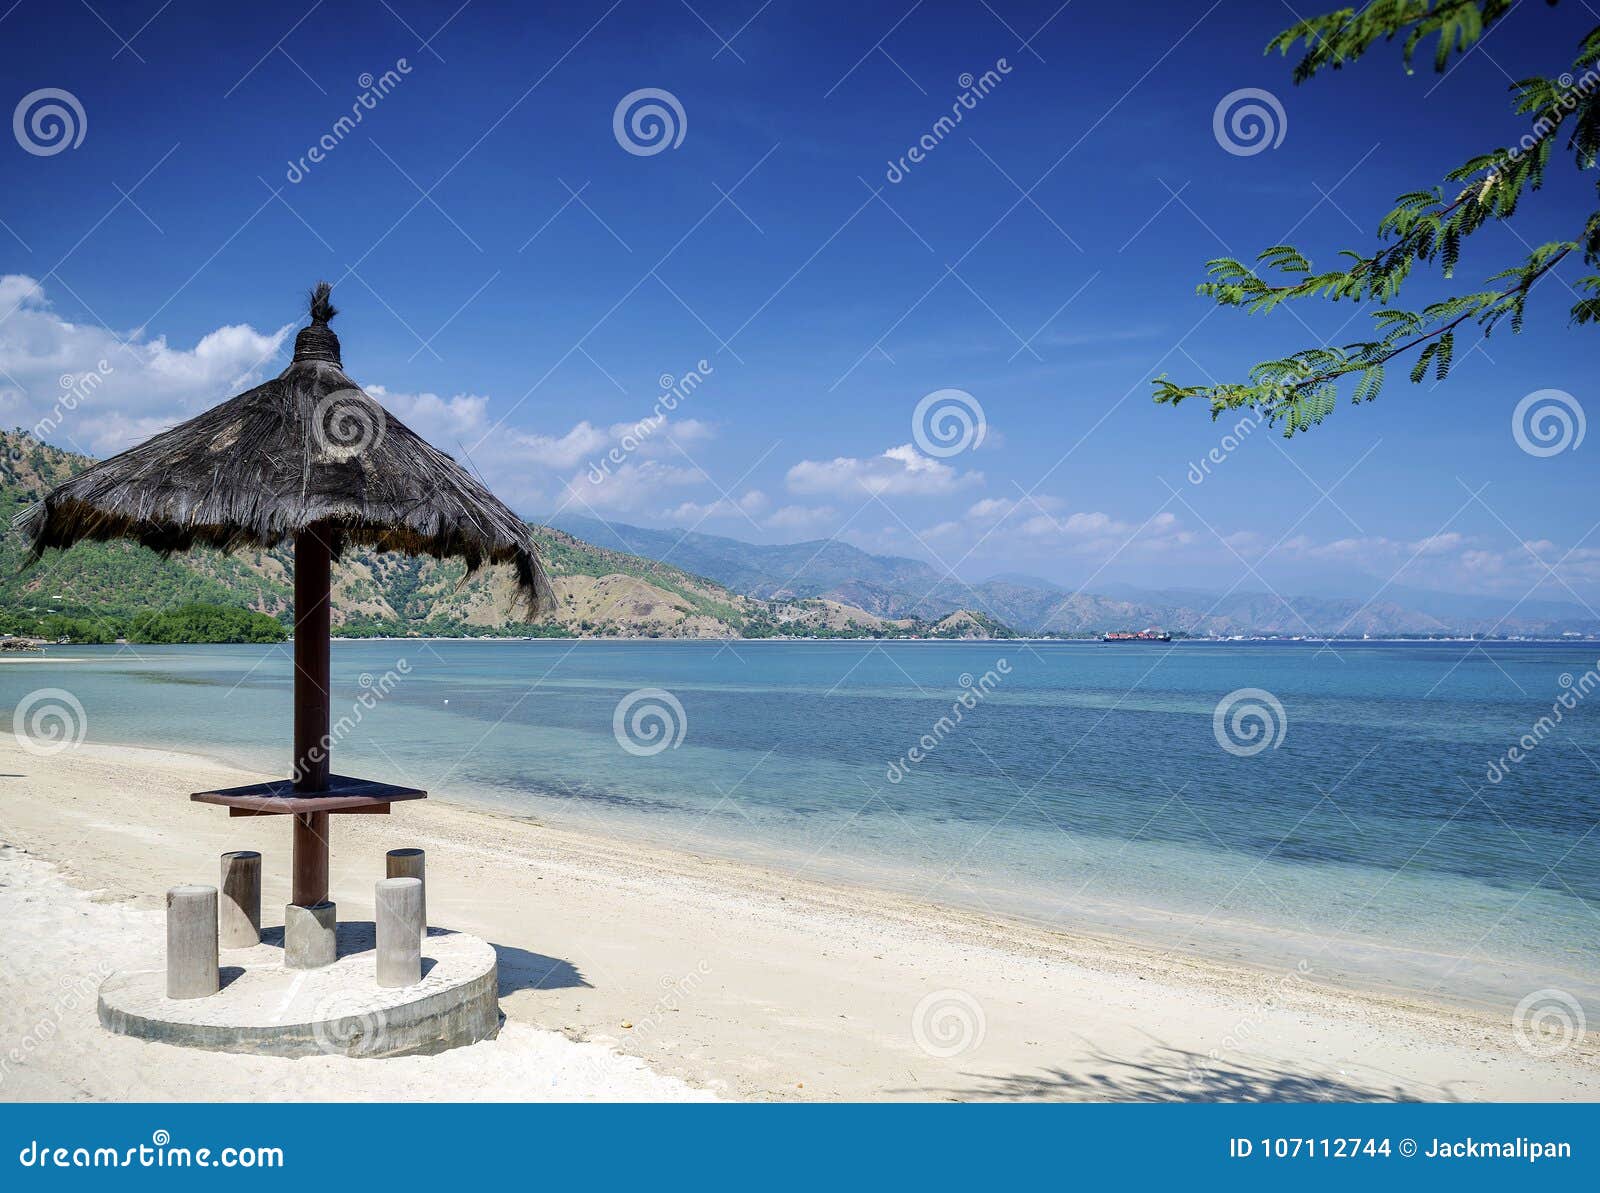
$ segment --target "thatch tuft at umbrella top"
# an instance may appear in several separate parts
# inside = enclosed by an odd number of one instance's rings
[[[16,524],[30,539],[34,555],[83,540],[128,539],[167,554],[200,545],[227,550],[277,547],[315,525],[335,555],[350,544],[462,560],[471,572],[485,564],[511,564],[516,573],[526,615],[534,615],[547,600],[548,585],[527,525],[462,467],[423,440],[361,390],[343,371],[339,340],[328,325],[334,314],[328,283],[320,283],[311,294],[311,323],[298,333],[293,361],[281,375],[77,475],[23,513]]]

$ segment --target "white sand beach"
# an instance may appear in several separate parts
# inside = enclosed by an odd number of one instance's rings
[[[1093,938],[1067,935],[884,894],[810,883],[748,865],[606,840],[432,800],[398,807],[392,815],[334,818],[332,893],[344,918],[368,918],[385,848],[411,844],[427,849],[431,922],[476,933],[499,946],[504,1027],[496,1039],[440,1055],[386,1060],[253,1058],[200,1052],[112,1036],[97,1025],[92,990],[111,968],[160,964],[163,891],[180,882],[215,882],[219,852],[250,847],[264,854],[264,920],[277,923],[287,896],[289,831],[279,817],[235,819],[186,799],[189,791],[261,779],[190,755],[87,744],[47,758],[25,753],[7,738],[0,750],[0,1032],[0,1099],[461,1099],[1058,1100],[1259,1099],[1593,1100],[1600,1096],[1600,1049],[1593,1035],[1549,1058],[1530,1054],[1505,1019]]]

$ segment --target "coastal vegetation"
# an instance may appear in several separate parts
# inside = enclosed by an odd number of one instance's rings
[[[130,615],[108,612],[34,614],[12,609],[0,610],[0,633],[81,644],[106,644],[122,641],[141,644],[266,643],[283,641],[290,632],[282,620],[236,606],[190,603],[168,609],[143,611]]]
[[[1476,329],[1484,339],[1502,323],[1519,332],[1535,285],[1568,257],[1600,271],[1600,210],[1590,210],[1567,239],[1525,245],[1525,255],[1488,276],[1480,288],[1448,295],[1412,311],[1397,304],[1418,266],[1436,269],[1442,279],[1453,280],[1465,242],[1483,229],[1508,223],[1531,193],[1541,190],[1560,153],[1579,171],[1592,171],[1600,157],[1600,27],[1595,27],[1572,50],[1551,48],[1553,75],[1523,78],[1509,85],[1515,143],[1477,153],[1445,175],[1444,180],[1403,194],[1378,222],[1372,244],[1344,251],[1340,268],[1319,268],[1293,244],[1270,245],[1250,265],[1229,257],[1211,260],[1197,292],[1223,306],[1263,313],[1300,300],[1373,305],[1371,336],[1347,344],[1310,347],[1253,366],[1247,380],[1184,386],[1158,377],[1155,401],[1175,405],[1192,397],[1208,401],[1214,418],[1231,409],[1249,408],[1290,435],[1320,423],[1334,408],[1341,382],[1353,377],[1352,402],[1372,401],[1384,387],[1387,365],[1409,366],[1410,382],[1445,381],[1457,356],[1456,337]],[[1296,85],[1358,61],[1374,48],[1399,41],[1403,66],[1409,74],[1416,54],[1431,44],[1433,69],[1440,74],[1473,50],[1516,7],[1515,0],[1376,0],[1358,11],[1348,8],[1300,20],[1271,40],[1266,50],[1300,55],[1292,76]],[[1600,324],[1600,272],[1592,272],[1567,287],[1575,300],[1567,313],[1571,325]]]

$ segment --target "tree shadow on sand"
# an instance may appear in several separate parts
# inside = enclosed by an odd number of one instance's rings
[[[1211,1102],[1391,1102],[1416,1100],[1416,1095],[1397,1085],[1385,1086],[1360,1082],[1345,1074],[1323,1074],[1235,1060],[1221,1061],[1199,1053],[1161,1045],[1135,1057],[1116,1057],[1094,1049],[1073,1071],[1051,1065],[1032,1072],[1008,1075],[965,1074],[974,1084],[958,1089],[902,1091],[926,1096],[931,1092],[959,1100],[1029,1100],[1123,1102],[1184,1101]],[[1444,1101],[1454,1100],[1446,1091],[1428,1091]]]
[[[590,986],[579,970],[569,961],[502,944],[492,944],[498,959],[498,995],[503,998],[522,990],[550,990]]]

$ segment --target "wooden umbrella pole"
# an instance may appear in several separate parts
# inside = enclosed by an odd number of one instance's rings
[[[330,818],[327,812],[298,813],[294,816],[293,843],[292,901],[299,906],[311,907],[328,900],[329,866],[328,830]]]
[[[327,532],[314,526],[298,532],[295,544],[294,786],[297,793],[314,793],[328,790],[330,703],[330,624],[331,552]],[[307,907],[326,900],[328,885],[328,814],[323,812],[296,814],[293,837],[293,902]]]

